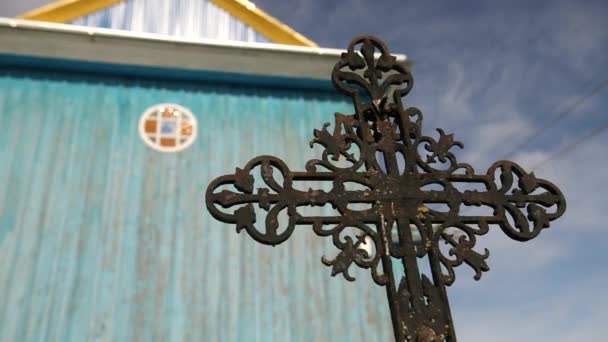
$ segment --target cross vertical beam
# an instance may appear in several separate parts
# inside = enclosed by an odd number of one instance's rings
[[[348,272],[353,264],[369,270],[375,283],[386,287],[395,340],[401,342],[455,342],[456,338],[446,290],[455,280],[454,268],[465,263],[475,271],[476,281],[489,269],[486,261],[490,252],[480,253],[474,250],[478,237],[487,233],[491,226],[497,226],[512,239],[526,241],[535,237],[565,212],[566,202],[560,190],[551,183],[525,171],[517,164],[507,161],[497,161],[483,174],[476,174],[472,166],[458,162],[451,150],[454,146],[463,148],[463,144],[438,128],[438,139],[422,135],[422,113],[416,108],[403,108],[402,98],[413,88],[412,74],[395,60],[382,41],[369,35],[354,38],[332,71],[332,81],[339,90],[352,97],[355,111],[352,115],[336,113],[333,133],[328,131],[329,123],[314,132],[312,144],[318,144],[325,148],[321,158],[307,161],[305,171],[292,172],[281,160],[268,155],[253,158],[243,169],[237,168],[234,174],[222,176],[211,182],[206,193],[206,204],[210,213],[218,220],[236,225],[237,232],[244,230],[260,243],[274,245],[285,242],[297,226],[310,226],[318,236],[331,236],[334,245],[341,251],[333,260],[322,258],[322,263],[332,267],[332,275],[342,274],[349,281],[355,280]],[[330,203],[339,214],[320,216],[307,215],[297,209],[306,206],[323,206]],[[310,189],[306,191],[297,190],[293,184],[302,181],[332,182],[332,190]],[[464,215],[462,209],[467,206],[484,206],[492,209],[492,215]],[[400,260],[405,275],[397,282],[394,276],[393,259]],[[263,230],[257,221],[256,210],[267,211]],[[254,189],[254,173],[264,181],[265,187]],[[421,271],[418,261],[429,262],[430,275]],[[370,207],[362,210],[351,209],[348,205],[364,203]],[[460,190],[463,185],[475,185],[483,190]],[[374,246],[374,252],[367,251],[364,247],[368,238]],[[282,211],[288,212],[288,222],[282,222],[278,217]],[[348,183],[355,183],[364,190],[349,188]],[[357,230],[355,237],[344,233],[349,229]],[[442,244],[449,247],[447,251],[440,248]]]

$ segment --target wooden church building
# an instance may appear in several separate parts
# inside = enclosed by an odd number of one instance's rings
[[[321,152],[308,146],[314,128],[331,121],[335,112],[352,113],[351,100],[335,91],[330,82],[330,73],[342,50],[322,48],[246,0],[60,0],[16,18],[0,18],[0,341],[389,341],[393,333],[384,288],[374,285],[368,271],[356,270],[357,281],[352,283],[330,276],[331,270],[320,262],[321,256],[334,253],[330,238],[319,238],[309,229],[298,229],[287,242],[274,248],[258,244],[247,235],[213,219],[204,207],[204,192],[210,181],[261,154],[276,155],[297,170]]]

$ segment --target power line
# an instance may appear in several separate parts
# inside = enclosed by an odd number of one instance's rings
[[[605,87],[608,86],[608,79],[605,79],[601,82],[588,93],[580,97],[571,105],[554,117],[549,119],[546,125],[527,136],[527,138],[507,153],[504,159],[508,159],[512,157],[515,153],[519,151],[539,136],[544,132],[553,127],[558,122],[562,120],[574,112],[575,109],[579,107],[587,101]]]
[[[560,149],[530,169],[530,172],[536,171],[547,165],[549,163],[554,160],[562,157],[570,153],[575,149],[581,145],[586,141],[596,136],[606,130],[608,130],[608,120],[601,125],[592,130],[587,134],[582,136],[578,139],[564,146]],[[465,207],[461,214],[465,214],[470,212],[475,208],[469,207]]]
[[[531,142],[537,135],[554,125],[558,121],[566,117],[592,97],[602,89],[608,85],[608,79],[606,79],[601,82],[588,93],[581,97],[572,105],[556,116],[555,119],[548,124],[549,127],[545,126],[531,135],[522,143],[521,143],[509,153],[505,159],[507,159],[513,154]],[[538,170],[554,160],[562,157],[577,148],[587,140],[591,139],[597,135],[608,129],[608,121],[595,128],[585,135],[582,136],[578,139],[564,146],[554,153],[530,169],[532,171]],[[470,210],[465,209],[464,213],[465,213],[473,209],[467,208]]]
[[[587,140],[591,139],[602,132],[608,129],[608,121],[601,125],[596,127],[587,134],[572,142],[564,146],[560,149],[530,169],[533,171],[540,169],[553,160],[560,158],[569,153],[579,146]]]

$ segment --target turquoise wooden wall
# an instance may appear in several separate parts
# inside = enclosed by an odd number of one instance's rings
[[[368,270],[355,271],[356,283],[330,276],[331,269],[320,264],[320,256],[336,254],[329,238],[316,237],[308,227],[299,228],[287,242],[274,248],[258,244],[248,236],[212,219],[204,207],[203,192],[212,178],[233,171],[257,154],[272,154],[284,159],[294,169],[304,170],[304,162],[321,152],[308,147],[313,128],[320,128],[325,121],[333,121],[334,111],[350,112],[350,104],[330,94],[298,90],[267,90],[215,84],[203,85],[125,81],[115,78],[83,78],[58,72],[53,74],[13,71],[0,73],[0,341],[390,341],[392,337],[384,288],[374,285]],[[191,109],[199,120],[199,136],[192,148],[176,154],[155,153],[140,140],[137,125],[140,114],[151,105],[163,102],[173,102]]]

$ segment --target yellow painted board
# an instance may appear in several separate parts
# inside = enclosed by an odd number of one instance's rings
[[[282,44],[313,47],[317,47],[317,44],[305,37],[277,19],[273,17],[256,7],[253,3],[246,0],[209,0],[247,24],[260,33],[275,43]]]
[[[122,2],[124,0],[59,0],[21,15],[17,18],[24,19],[50,22],[65,23],[87,15],[105,8]]]

